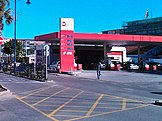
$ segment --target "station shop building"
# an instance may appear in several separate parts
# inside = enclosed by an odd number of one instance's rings
[[[136,46],[138,49],[139,63],[141,62],[140,59],[140,48],[141,46],[152,45],[162,45],[162,36],[143,35],[123,34],[111,34],[107,33],[103,34],[91,33],[75,33],[74,30],[74,20],[70,18],[64,18],[60,20],[60,31],[58,32],[49,33],[41,35],[35,36],[34,39],[36,43],[43,42],[44,44],[48,44],[50,47],[49,52],[50,50],[49,64],[50,64],[54,61],[60,60],[61,62],[62,70],[65,71],[69,70],[68,71],[72,70],[71,66],[73,65],[74,61],[78,64],[82,64],[83,69],[94,69],[94,64],[102,60],[106,61],[107,57],[107,54],[110,50],[112,46]],[[69,67],[64,67],[66,68],[62,67],[66,65],[69,64]]]

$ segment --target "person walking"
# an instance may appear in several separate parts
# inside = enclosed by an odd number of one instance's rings
[[[97,78],[100,79],[101,73],[101,62],[98,62],[97,65]]]

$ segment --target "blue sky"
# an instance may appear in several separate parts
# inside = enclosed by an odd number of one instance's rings
[[[75,22],[75,32],[92,33],[98,33],[104,30],[109,30],[114,29],[121,28],[122,24],[122,21],[130,21],[144,19],[146,10],[150,11],[149,12],[149,17],[162,17],[162,0],[31,0],[32,5],[26,5],[26,0],[17,0],[17,38],[29,38],[31,39],[35,37],[33,36],[59,31],[59,18],[63,17],[67,17],[74,18]],[[3,36],[7,38],[14,38],[14,22],[10,25],[5,27],[3,32]],[[14,14],[14,0],[11,0],[11,7],[13,10],[12,14]]]

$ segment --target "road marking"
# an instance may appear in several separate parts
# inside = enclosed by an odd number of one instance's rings
[[[51,95],[37,102],[32,105],[35,106],[44,101],[52,97],[53,96],[58,94],[70,88],[66,88],[64,89],[59,91],[54,93],[54,94]]]
[[[122,99],[124,97],[113,96],[115,95],[104,94],[105,98],[107,95],[108,98],[111,97],[118,99]]]
[[[44,111],[45,110],[41,110],[37,107],[33,107],[39,104],[39,106],[55,106],[55,105],[41,104],[40,103],[47,100],[48,99],[54,95],[56,95],[55,93],[59,93],[57,92],[56,91],[53,95],[52,93],[45,98],[37,102],[32,105],[25,101],[23,101],[23,97],[19,97],[18,97],[20,101],[24,103],[42,114],[46,116],[54,121],[60,121],[56,119],[55,120],[56,116],[60,117],[59,116],[69,117],[71,116],[71,119],[67,119],[65,120],[70,121],[82,119],[92,117],[109,114],[117,112],[129,110],[133,109],[140,108],[147,106],[148,105],[141,104],[140,106],[131,108],[127,108],[129,104],[128,105],[129,101],[141,103],[144,101],[141,101],[125,98],[114,96],[113,95],[99,94],[95,93],[89,94],[87,95],[92,95],[92,94],[98,99],[94,99],[94,97],[92,101],[91,98],[91,96],[88,100],[87,97],[89,96],[85,97],[81,97],[79,95],[83,96],[84,94],[82,89],[79,93],[72,97],[69,96],[70,93],[64,93],[66,94],[65,96],[62,96],[62,94],[63,92],[58,95],[59,100],[63,98],[62,97],[66,98],[70,98],[68,101],[61,105],[57,105],[58,106],[60,106],[55,110],[48,110],[49,114]],[[109,101],[120,102],[120,106],[116,106],[119,107],[119,108],[110,112],[100,112],[93,114],[91,113],[94,112],[96,108],[103,108],[98,106],[100,104],[108,104],[101,101],[101,100],[107,98],[111,98],[114,100],[111,100]],[[76,116],[69,115],[60,115],[56,113],[61,111],[62,112],[75,112],[73,113],[82,112],[89,112],[83,116],[79,116],[75,115]],[[87,107],[87,109],[87,110],[83,111],[85,110],[78,111],[80,110],[77,111],[77,108],[74,110],[71,108],[72,110],[66,110],[62,109],[66,106],[66,107]],[[25,98],[29,96],[34,94],[35,97],[35,93],[43,91],[43,90],[48,91],[48,90],[44,89],[37,89],[33,90],[38,92],[36,92],[30,91],[34,92],[25,96],[24,97]],[[77,106],[77,102],[79,105],[80,103],[85,104],[89,104],[89,103],[93,105],[89,110],[88,108],[89,106]],[[83,98],[83,99],[86,98],[82,103],[78,98],[75,98],[79,96],[80,99]],[[71,104],[72,102],[72,106],[70,104],[69,106],[69,102]],[[87,102],[90,101],[90,100],[93,102]],[[106,108],[110,108],[112,107],[108,107]],[[64,88],[63,91],[65,88],[64,86]],[[122,103],[122,108],[121,106]],[[42,96],[41,94],[40,96]],[[60,98],[60,94],[61,96]],[[115,99],[113,99],[114,97]],[[56,102],[58,102],[57,100]],[[93,103],[94,101],[94,105]]]
[[[118,99],[123,99],[123,97],[116,96],[107,94],[105,94],[103,95],[108,97],[106,98],[112,97]],[[129,100],[130,101],[137,102],[146,103],[144,101],[138,100],[127,98],[126,97],[127,101]]]
[[[112,107],[114,106],[111,106],[107,107],[97,107],[97,109],[122,109],[117,106],[115,107],[116,106]],[[96,112],[96,111],[95,110],[95,112]]]
[[[125,110],[126,108],[126,98],[123,98],[122,105],[122,110]]]
[[[88,111],[78,110],[60,110],[60,112],[86,112]]]
[[[47,114],[39,110],[33,106],[24,101],[20,98],[17,96],[16,97],[17,99],[23,103],[27,105],[33,109],[40,113],[53,120],[54,121],[60,121],[58,120],[53,117],[48,116]]]
[[[36,93],[43,91],[52,87],[52,86],[48,87],[47,87],[39,90],[35,92],[29,94],[25,96],[21,97],[21,99],[23,99]]]
[[[132,108],[128,108],[124,110],[119,109],[121,110],[117,110],[109,112],[102,113],[88,116],[82,116],[78,118],[76,118],[65,120],[63,121],[73,121],[82,119],[87,118],[99,116],[108,114],[120,112],[128,110],[133,110],[134,109],[141,108],[151,105],[149,104],[147,105],[145,105]]]
[[[86,115],[86,116],[90,116],[91,114],[97,106],[102,98],[103,98],[104,95],[102,93],[100,96],[94,104],[90,109]]]
[[[58,108],[49,114],[48,115],[48,116],[52,116],[53,115],[60,110],[66,105],[72,101],[74,99],[84,92],[85,91],[82,91],[76,95],[70,99],[70,100],[66,102]]]
[[[71,102],[71,104],[92,104],[94,102]],[[107,104],[106,102],[105,104]]]
[[[27,91],[21,93],[17,93],[21,95],[22,94],[30,93],[31,92],[38,91],[42,89],[46,88],[48,87],[41,87],[43,88],[39,88]],[[52,85],[51,87],[53,87]]]
[[[71,115],[55,115],[55,117],[74,117],[72,118],[76,117],[76,118],[81,116]]]
[[[60,106],[58,105],[60,104],[56,105],[51,104],[53,105],[47,104],[39,104],[39,106],[50,107]],[[83,108],[87,108],[86,104],[85,106],[72,105],[68,105],[65,107],[75,107],[73,108],[77,107],[80,108],[78,107]]]

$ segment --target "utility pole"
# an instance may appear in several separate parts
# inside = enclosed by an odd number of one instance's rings
[[[14,74],[16,74],[16,5],[17,1],[15,0],[15,12],[14,17],[15,19],[14,24]]]
[[[45,78],[48,79],[47,68],[47,62],[48,64],[47,59],[47,46],[45,46]]]
[[[16,72],[16,46],[17,40],[16,33],[17,35],[16,30],[16,23],[17,25],[16,20],[17,22],[16,18],[17,20],[16,14],[17,12],[16,8],[17,10],[17,0],[15,0],[15,10],[14,19],[15,17],[14,26],[14,75]],[[30,0],[27,0],[26,4],[29,4],[27,5],[31,4]]]

